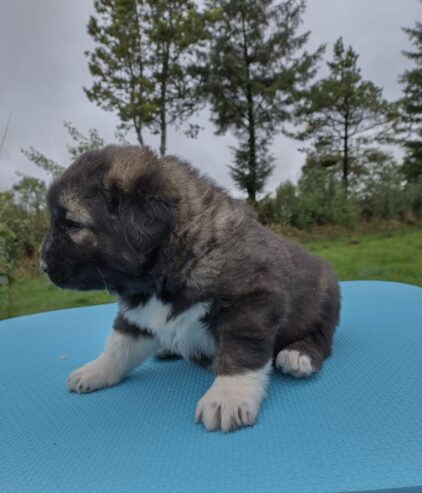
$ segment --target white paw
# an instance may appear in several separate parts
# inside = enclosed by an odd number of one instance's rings
[[[87,393],[106,387],[110,387],[120,382],[122,378],[121,373],[111,366],[107,364],[105,359],[100,357],[100,358],[88,363],[70,374],[67,381],[67,388],[70,392]]]
[[[196,422],[202,422],[207,431],[214,431],[220,429],[226,432],[232,431],[242,426],[249,426],[255,423],[258,412],[258,407],[254,401],[244,401],[238,402],[226,396],[219,396],[212,393],[207,393],[198,403],[196,410]]]
[[[296,350],[288,350],[286,349],[279,352],[277,356],[275,364],[277,368],[281,369],[282,373],[286,373],[298,378],[307,377],[313,374],[315,370],[312,365],[311,359],[307,354],[302,354]]]
[[[212,431],[220,429],[226,432],[232,431],[240,427],[254,425],[258,414],[261,401],[265,394],[265,389],[267,381],[268,366],[264,369],[235,376],[218,376],[211,387],[200,400],[197,405],[195,417],[197,422],[202,422],[205,427],[208,431]]]

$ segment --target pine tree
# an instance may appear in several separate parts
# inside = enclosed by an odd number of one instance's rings
[[[144,144],[144,130],[149,129],[152,133],[160,135],[160,154],[166,153],[168,125],[180,126],[199,107],[196,97],[196,79],[190,68],[195,51],[203,36],[202,21],[194,2],[190,0],[96,0],[94,4],[97,16],[91,16],[87,29],[97,46],[87,54],[89,60],[89,69],[95,81],[90,88],[84,88],[88,98],[99,105],[103,109],[116,112],[121,122],[120,129],[125,132],[133,129],[140,144]],[[195,134],[195,127],[190,127],[186,130],[189,135]]]
[[[248,198],[252,203],[256,202],[257,194],[263,191],[266,182],[273,169],[273,158],[268,151],[273,137],[281,128],[281,124],[289,119],[295,95],[304,88],[315,72],[315,66],[321,55],[322,48],[311,54],[303,50],[310,33],[298,33],[305,7],[305,0],[288,0],[274,4],[273,0],[208,0],[206,4],[209,27],[210,46],[205,58],[206,62],[203,72],[204,81],[203,90],[211,106],[212,120],[217,128],[217,134],[223,134],[230,130],[240,142],[234,150],[234,163],[230,167],[232,177],[240,189],[246,191]]]
[[[325,166],[333,166],[338,165],[341,169],[343,185],[347,193],[351,172],[359,172],[366,161],[368,153],[374,142],[386,138],[393,122],[394,107],[382,98],[382,90],[370,81],[364,81],[357,63],[358,55],[350,46],[346,49],[341,38],[335,42],[332,60],[328,62],[329,75],[312,85],[309,91],[305,92],[303,101],[297,107],[297,122],[302,124],[302,129],[295,134],[298,139],[310,142],[310,148],[305,149],[316,161]]]
[[[400,126],[404,136],[402,142],[406,150],[406,154],[402,169],[408,182],[416,182],[422,175],[422,23],[417,22],[414,28],[404,28],[403,30],[408,36],[415,48],[415,51],[405,51],[404,54],[407,58],[414,62],[415,67],[405,71],[399,79],[403,86],[403,96],[400,102],[400,113],[401,117]]]

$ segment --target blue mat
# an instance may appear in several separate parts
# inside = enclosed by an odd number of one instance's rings
[[[264,401],[256,426],[230,434],[208,433],[193,421],[196,403],[212,382],[212,373],[183,361],[150,361],[136,370],[121,386],[87,395],[68,394],[64,386],[68,373],[98,355],[102,350],[116,310],[114,305],[65,310],[12,319],[0,322],[0,493],[17,492],[249,492],[318,493],[385,490],[398,491],[422,491],[422,289],[404,284],[367,281],[342,283],[343,306],[341,324],[335,339],[334,352],[320,374],[308,380],[298,380],[273,371],[268,398]]]

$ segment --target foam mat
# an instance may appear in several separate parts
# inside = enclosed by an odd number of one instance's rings
[[[319,374],[307,380],[297,380],[273,370],[267,399],[263,403],[257,425],[230,434],[206,432],[201,425],[194,425],[195,404],[212,382],[212,373],[182,360],[164,361],[149,360],[119,386],[87,395],[68,394],[65,387],[68,373],[99,354],[110,331],[116,304],[57,311],[12,319],[0,322],[0,492],[257,492],[312,493],[387,491],[422,491],[422,288],[403,284],[369,281],[342,282],[343,307],[340,326],[336,335],[333,354]]]

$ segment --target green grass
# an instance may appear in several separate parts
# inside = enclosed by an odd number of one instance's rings
[[[107,293],[99,291],[87,292],[82,292],[67,290],[63,290],[55,286],[42,275],[31,276],[31,275],[23,271],[16,280],[13,288],[12,299],[12,303],[5,307],[0,307],[0,319],[33,313],[59,309],[112,302],[116,300]]]
[[[314,242],[304,242],[305,247],[310,251],[319,255],[331,262],[340,280],[353,280],[362,279],[395,281],[422,286],[422,229],[411,229],[384,233],[366,234],[358,235],[351,240],[346,238],[330,240],[322,240]]]
[[[308,250],[325,258],[331,262],[340,280],[363,279],[397,281],[422,286],[422,229],[411,228],[383,233],[359,234],[353,237],[353,242],[348,238],[341,238],[312,241],[304,241],[305,246]],[[60,289],[54,286],[43,276],[21,269],[14,286],[12,303],[5,307],[0,307],[0,319],[26,314],[64,308],[111,302],[114,298],[103,292],[78,292]]]

